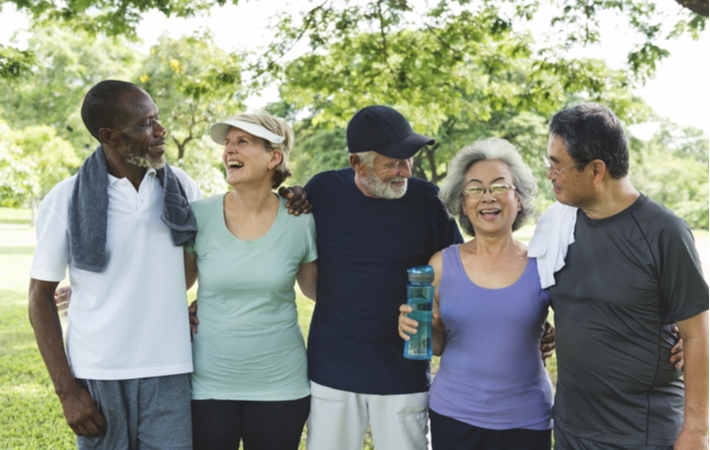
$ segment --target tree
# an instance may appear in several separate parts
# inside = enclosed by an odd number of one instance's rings
[[[35,28],[28,42],[28,51],[34,55],[35,61],[31,76],[8,83],[0,83],[0,111],[12,129],[21,129],[35,125],[45,125],[54,128],[58,136],[72,143],[82,156],[86,156],[98,144],[84,128],[80,115],[81,102],[87,90],[99,81],[108,78],[128,79],[135,69],[136,51],[129,46],[125,39],[97,37],[85,32],[73,31],[52,25]]]
[[[631,155],[632,159],[630,177],[636,188],[641,192],[668,207],[685,220],[692,228],[707,229],[709,224],[708,163],[708,141],[697,129],[689,128],[681,129],[673,124],[665,123],[649,141],[631,140]]]
[[[81,161],[70,143],[58,136],[55,130],[48,126],[31,126],[19,131],[11,131],[6,123],[0,122],[0,180],[0,191],[2,195],[2,206],[18,207],[24,205],[30,204],[32,211],[32,223],[34,224],[35,211],[40,199],[56,184],[72,175],[80,165]]]
[[[204,195],[224,190],[224,177],[221,160],[221,148],[205,136],[209,131],[210,124],[234,114],[243,108],[243,94],[241,84],[240,58],[233,54],[228,54],[217,47],[209,34],[175,39],[163,35],[157,44],[151,47],[149,56],[144,59],[136,77],[141,87],[150,93],[159,108],[161,121],[168,131],[168,140],[177,147],[175,152],[169,145],[169,159],[177,165],[186,169],[199,183]]]
[[[296,126],[299,133],[294,162],[310,171],[323,170],[332,158],[308,152],[330,151],[321,147],[325,143],[331,147],[344,147],[342,130],[355,111],[369,104],[388,104],[400,110],[420,132],[436,138],[437,144],[418,153],[413,167],[415,175],[437,183],[446,175],[446,164],[454,153],[477,138],[495,136],[506,138],[518,146],[531,166],[544,178],[541,156],[545,149],[547,133],[545,123],[553,113],[572,101],[587,100],[599,101],[611,106],[621,117],[632,123],[644,120],[650,109],[627,92],[631,81],[625,72],[609,70],[603,62],[594,60],[569,60],[552,51],[536,52],[530,33],[517,33],[499,17],[496,10],[488,9],[474,15],[465,10],[458,13],[459,17],[449,17],[450,11],[432,10],[426,21],[432,24],[419,30],[399,29],[383,16],[380,20],[381,31],[356,33],[323,47],[323,51],[299,57],[285,67],[280,96],[295,109],[310,112],[307,121]]]
[[[642,76],[651,75],[657,62],[669,54],[659,45],[663,39],[685,33],[695,34],[704,29],[708,11],[708,0],[675,0],[684,8],[677,14],[670,17],[659,12],[655,2],[648,0],[485,0],[475,2],[468,0],[442,0],[436,8],[455,12],[464,9],[476,13],[476,4],[485,9],[495,6],[504,21],[524,23],[532,19],[542,7],[549,6],[555,11],[550,23],[558,35],[564,36],[568,43],[595,42],[600,34],[599,16],[605,11],[612,11],[623,16],[642,37],[629,51],[630,67]],[[113,36],[122,35],[129,38],[135,38],[135,30],[145,12],[153,10],[160,11],[168,17],[189,17],[216,6],[227,4],[227,0],[96,0],[57,2],[41,0],[0,0],[0,6],[13,3],[19,10],[29,13],[37,23],[67,24],[76,29]],[[408,17],[416,22],[419,14],[415,9],[417,3],[404,0],[380,0],[366,4],[350,0],[325,0],[305,14],[301,20],[295,20],[286,12],[281,19],[282,33],[271,45],[263,63],[256,63],[261,71],[272,72],[282,63],[284,54],[301,38],[307,37],[313,49],[319,49],[332,38],[339,38],[355,29],[366,30],[362,25],[380,14],[389,20],[403,24]],[[0,77],[17,77],[23,73],[31,60],[11,50],[0,56]],[[667,22],[673,25],[671,31],[665,31]],[[669,4],[673,0],[658,0]],[[232,0],[232,4],[238,4],[238,0]]]

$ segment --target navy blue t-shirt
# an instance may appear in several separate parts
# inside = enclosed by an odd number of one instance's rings
[[[409,179],[407,192],[402,198],[394,200],[367,197],[356,187],[352,168],[321,173],[313,177],[305,187],[310,201],[314,204],[318,252],[318,271],[317,300],[311,324],[308,342],[309,376],[314,382],[336,389],[352,392],[383,395],[425,392],[431,382],[428,361],[413,361],[402,356],[404,342],[397,333],[398,306],[406,302],[407,268],[425,265],[433,254],[449,245],[464,242],[455,222],[450,219],[437,196],[438,189],[433,184],[414,178]]]

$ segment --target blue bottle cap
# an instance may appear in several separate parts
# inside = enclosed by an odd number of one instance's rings
[[[428,265],[413,267],[407,270],[409,282],[426,283],[431,283],[434,279],[434,271],[432,266]]]

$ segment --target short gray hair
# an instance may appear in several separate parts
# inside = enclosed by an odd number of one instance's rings
[[[377,154],[375,151],[367,151],[363,152],[359,152],[355,153],[360,159],[364,165],[368,167],[370,169],[372,169],[374,164],[374,160]]]
[[[513,176],[513,182],[516,188],[516,194],[521,201],[522,207],[518,213],[512,227],[513,231],[519,229],[529,217],[534,214],[535,208],[533,201],[537,191],[537,182],[529,166],[523,162],[522,157],[513,145],[506,140],[497,138],[490,138],[476,141],[460,150],[451,160],[446,177],[442,184],[439,196],[450,216],[458,221],[464,232],[471,236],[475,236],[472,224],[463,212],[463,191],[465,176],[470,167],[477,162],[487,160],[498,160],[506,163],[509,167]]]

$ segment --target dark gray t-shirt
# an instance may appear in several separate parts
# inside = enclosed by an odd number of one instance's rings
[[[623,445],[673,445],[683,422],[684,391],[681,371],[675,371],[669,361],[671,348],[675,339],[671,331],[673,322],[689,318],[708,309],[708,286],[704,278],[692,235],[685,222],[664,207],[642,195],[633,205],[615,216],[600,220],[591,220],[579,209],[575,231],[575,243],[569,247],[564,268],[555,275],[556,285],[550,288],[557,332],[558,380],[554,411],[556,427],[582,438]]]

